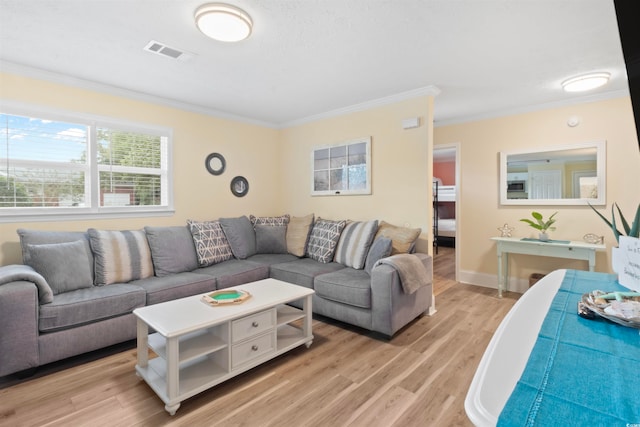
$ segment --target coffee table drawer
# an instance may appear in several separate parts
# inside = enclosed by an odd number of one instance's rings
[[[273,328],[275,325],[275,310],[269,310],[258,313],[236,320],[232,321],[232,342],[236,343],[245,339],[255,336]]]
[[[242,365],[262,356],[275,351],[274,334],[271,332],[252,339],[243,343],[232,346],[232,369]]]

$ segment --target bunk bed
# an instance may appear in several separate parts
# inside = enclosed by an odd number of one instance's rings
[[[456,185],[442,185],[442,181],[438,178],[434,178],[433,183],[433,207],[434,211],[433,220],[433,232],[434,238],[433,242],[436,254],[439,246],[455,247],[456,225],[455,211],[456,189]]]

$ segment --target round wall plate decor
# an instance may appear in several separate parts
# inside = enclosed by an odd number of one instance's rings
[[[246,178],[242,176],[237,176],[232,179],[230,186],[231,191],[235,196],[239,197],[243,197],[248,193],[249,187],[248,182]]]
[[[205,164],[207,171],[213,175],[221,175],[224,171],[226,167],[226,160],[221,154],[217,153],[211,153],[206,157]]]

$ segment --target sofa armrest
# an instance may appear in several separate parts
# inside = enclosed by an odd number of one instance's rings
[[[25,281],[16,281],[0,285],[0,377],[13,373],[38,366],[39,362],[38,339],[38,312],[39,308],[37,287],[34,283]]]
[[[371,273],[372,313],[372,329],[391,337],[400,329],[419,315],[429,310],[432,302],[433,258],[429,255],[421,253],[416,253],[411,255],[418,257],[422,262],[427,270],[429,277],[429,285],[421,288],[411,294],[405,294],[398,273],[391,265],[381,264],[374,267]]]

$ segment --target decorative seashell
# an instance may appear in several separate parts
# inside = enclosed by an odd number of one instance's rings
[[[604,243],[604,236],[599,236],[595,234],[591,233],[588,233],[583,236],[583,240],[588,243],[596,244],[600,244]]]

